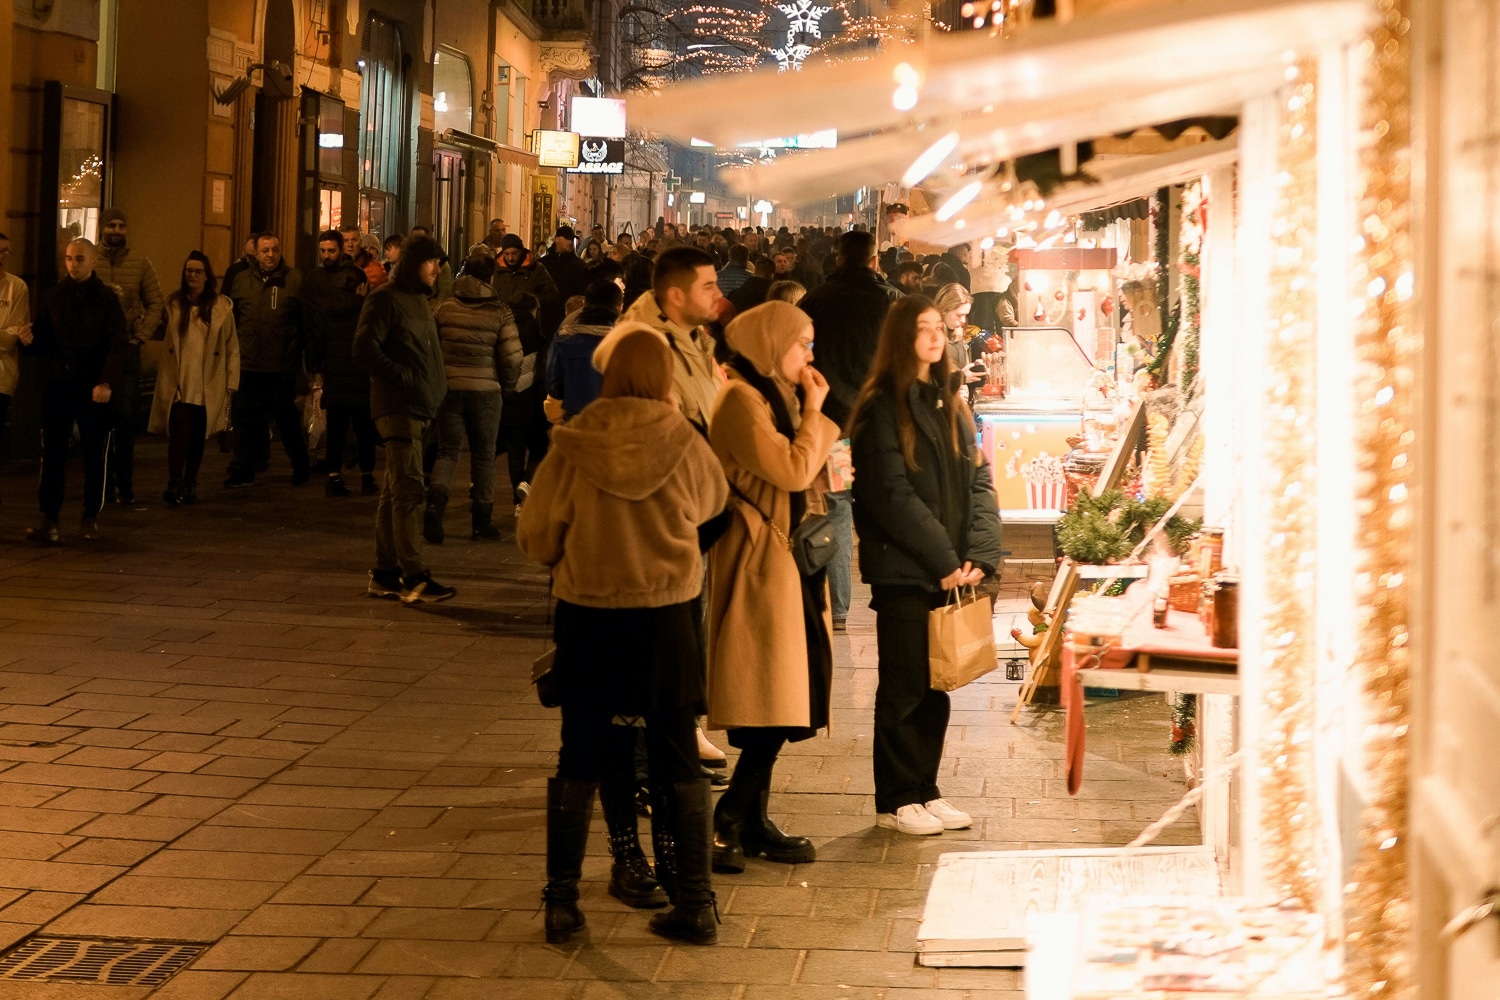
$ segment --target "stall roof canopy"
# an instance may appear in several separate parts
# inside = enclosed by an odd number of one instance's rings
[[[1282,83],[1288,60],[1360,39],[1376,10],[1367,0],[1174,0],[1160,4],[1058,24],[1041,22],[1016,39],[1002,41],[981,32],[935,33],[916,45],[892,49],[869,61],[805,67],[800,73],[757,72],[723,76],[629,97],[628,113],[635,124],[684,142],[699,138],[725,148],[774,136],[837,129],[841,136],[860,136],[832,150],[786,158],[739,172],[729,183],[740,191],[783,200],[807,200],[899,178],[923,143],[956,130],[962,139],[944,167],[997,161],[1070,143],[1198,115],[1233,113],[1249,98],[1269,93]],[[905,66],[921,78],[916,105],[909,111],[896,110],[892,97]]]
[[[1088,182],[1072,182],[1060,187],[1047,198],[1047,208],[1068,216],[1098,210],[1142,197],[1166,186],[1188,182],[1219,168],[1232,165],[1238,158],[1237,144],[1232,140],[1221,140],[1153,156],[1103,158],[1092,162],[1087,169],[1095,180]],[[913,240],[945,246],[993,235],[996,229],[1010,222],[1004,207],[990,208],[978,204],[957,218],[942,223],[932,214],[911,217],[905,225],[904,235]]]

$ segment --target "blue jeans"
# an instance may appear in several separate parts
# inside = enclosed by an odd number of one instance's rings
[[[849,491],[824,494],[828,515],[833,520],[836,542],[840,551],[829,564],[828,571],[832,616],[836,619],[847,619],[852,597],[852,563],[854,550],[852,508],[852,497]]]

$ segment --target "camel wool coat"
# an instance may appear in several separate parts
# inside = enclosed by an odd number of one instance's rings
[[[801,576],[789,547],[757,512],[731,491],[729,504],[733,514],[725,536],[710,550],[708,598],[709,662],[707,692],[709,729],[783,726],[819,728],[828,720],[811,718],[808,637],[804,621]],[[793,441],[777,431],[770,406],[756,389],[734,373],[716,401],[710,425],[710,442],[730,482],[790,536],[791,493],[813,489],[840,434],[839,426],[821,413],[804,415]],[[808,494],[808,514],[824,512],[821,492]],[[825,629],[831,633],[832,623],[824,600]]]
[[[220,294],[214,304],[203,352],[203,389],[206,414],[206,434],[211,436],[226,429],[229,412],[229,394],[238,390],[240,378],[240,353],[232,301]],[[166,346],[157,370],[155,392],[148,427],[149,433],[167,433],[170,406],[177,396],[180,302],[175,294],[169,301],[166,312],[165,338]],[[203,326],[194,306],[189,326]]]

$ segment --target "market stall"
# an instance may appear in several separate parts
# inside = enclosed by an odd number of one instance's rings
[[[1403,430],[1381,420],[1406,389],[1394,366],[1358,364],[1400,348],[1404,301],[1411,296],[1409,246],[1380,220],[1389,204],[1376,200],[1356,209],[1358,192],[1385,184],[1405,149],[1378,129],[1363,169],[1355,153],[1369,55],[1400,50],[1401,22],[1377,22],[1361,0],[1235,0],[1215,3],[1171,3],[1034,30],[1002,45],[980,35],[939,38],[855,64],[702,84],[632,101],[632,117],[662,131],[727,144],[752,136],[835,127],[853,137],[832,151],[763,166],[739,182],[781,196],[850,182],[928,186],[938,195],[928,233],[996,240],[1030,222],[1044,232],[1052,205],[1024,207],[1015,221],[1014,158],[1055,148],[1065,165],[1075,144],[1178,118],[1234,111],[1241,122],[1230,155],[1173,180],[1156,227],[1170,242],[1155,258],[1158,306],[1182,306],[1171,342],[1152,337],[1155,391],[1119,369],[1122,328],[1101,321],[1106,297],[1118,308],[1127,292],[1118,275],[1080,288],[1077,277],[1032,282],[1029,341],[1003,344],[1012,390],[1032,374],[1023,355],[1056,353],[1033,384],[1060,392],[1051,377],[1080,354],[1069,414],[1082,438],[1086,395],[1096,388],[1114,411],[1138,388],[1145,455],[1119,498],[1096,482],[1071,509],[1105,524],[1084,540],[1102,546],[1108,571],[1090,598],[1123,600],[1124,627],[1072,636],[1119,649],[1156,649],[1125,639],[1182,574],[1176,538],[1137,589],[1112,593],[1188,502],[1206,526],[1222,529],[1221,564],[1236,571],[1237,726],[1213,730],[1200,775],[1199,806],[1219,824],[1209,842],[1228,871],[1229,900],[1112,901],[1120,913],[1081,902],[1075,942],[1050,996],[1143,996],[1213,974],[1214,958],[1257,926],[1275,924],[1282,955],[1311,953],[1346,960],[1352,987],[1378,997],[1403,970],[1399,954],[1370,952],[1404,932],[1404,908],[1345,908],[1345,892],[1404,894],[1399,784],[1364,782],[1366,762],[1404,753],[1405,730],[1368,724],[1393,717],[1390,675],[1369,653],[1381,649],[1404,671],[1405,622],[1389,614],[1405,583],[1399,567],[1379,577],[1381,591],[1355,586],[1355,564],[1390,557],[1361,546],[1357,525],[1381,536],[1405,529],[1407,455],[1394,465],[1386,448]],[[1148,930],[1211,925],[1211,953],[1161,947]],[[1239,968],[1242,995],[1302,995],[1327,970],[1317,961],[1277,994]],[[1077,575],[1047,599],[1060,630],[1080,588]],[[987,399],[990,449],[1020,441]],[[1360,272],[1366,324],[1354,324],[1345,277]],[[1382,816],[1383,841],[1368,838],[1360,810],[1368,804]],[[1096,943],[1131,954],[1110,979]],[[1259,906],[1294,902],[1306,919],[1272,919]],[[1344,800],[1352,786],[1373,788],[1370,804]],[[1123,199],[1153,192],[1129,186],[1112,191]],[[1386,465],[1357,476],[1378,451]],[[837,87],[839,102],[809,99]],[[1179,238],[1186,218],[1198,241]],[[1230,715],[1206,697],[1204,711]],[[1172,386],[1175,401],[1150,396]]]

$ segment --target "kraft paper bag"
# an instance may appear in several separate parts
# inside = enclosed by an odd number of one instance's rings
[[[952,593],[948,604],[929,613],[929,652],[930,686],[934,690],[953,691],[996,669],[998,662],[994,648],[992,602],[988,596],[975,594],[971,589],[968,598],[961,598],[956,590]]]

